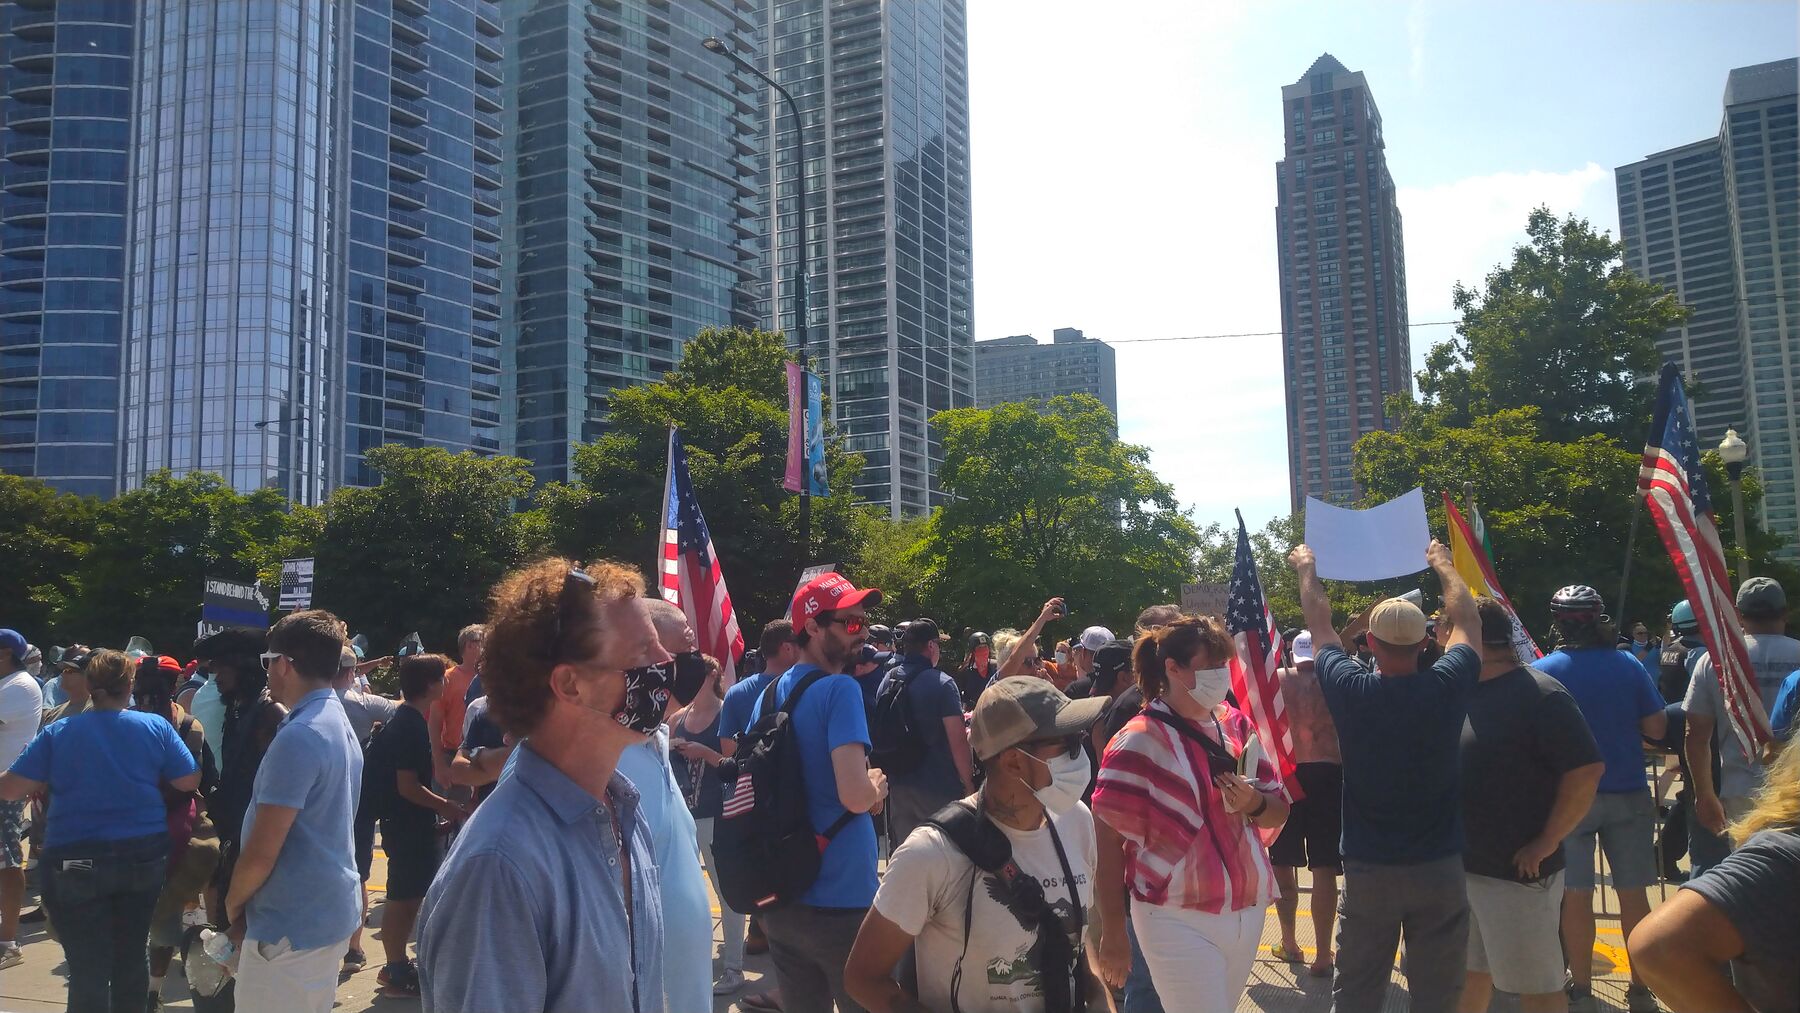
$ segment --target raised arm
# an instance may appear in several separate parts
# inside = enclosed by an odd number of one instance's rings
[[[1434,538],[1426,551],[1426,562],[1439,578],[1444,598],[1444,613],[1451,619],[1452,627],[1446,648],[1462,644],[1478,651],[1479,616],[1474,599],[1466,583],[1455,569],[1451,551]]]
[[[1309,546],[1302,544],[1294,548],[1288,557],[1290,565],[1296,572],[1301,606],[1307,629],[1311,630],[1316,642],[1330,643],[1322,638],[1328,635],[1335,637],[1331,606],[1322,584],[1316,572],[1316,560]]]
[[[1028,644],[1035,644],[1043,628],[1049,621],[1058,617],[1062,614],[1063,601],[1062,597],[1055,597],[1045,603],[1036,619],[1020,638],[1018,646],[1014,648],[996,673],[996,679],[1003,679],[1020,674],[1023,654],[1018,648]]]

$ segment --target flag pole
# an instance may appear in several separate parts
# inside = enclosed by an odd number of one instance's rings
[[[673,466],[673,456],[677,430],[677,426],[669,425],[665,462],[665,479],[661,510],[657,522],[653,527],[656,537],[654,562],[650,572],[656,575],[657,585],[661,588],[661,575],[665,572],[666,560],[666,546],[670,500],[672,490]]]
[[[1640,486],[1632,491],[1632,513],[1629,526],[1622,572],[1621,584],[1615,610],[1618,623],[1622,625],[1626,622],[1626,605],[1629,588],[1635,541],[1638,532],[1642,513],[1643,491]]]

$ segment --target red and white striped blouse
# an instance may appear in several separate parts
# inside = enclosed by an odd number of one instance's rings
[[[1139,713],[1112,738],[1104,754],[1090,808],[1125,839],[1126,881],[1134,901],[1216,914],[1268,905],[1279,894],[1262,837],[1242,813],[1229,813],[1208,771],[1205,749],[1161,722]],[[1226,703],[1215,711],[1229,751],[1239,757],[1250,742],[1255,772],[1245,771],[1268,788],[1277,783],[1276,771],[1255,746],[1255,727],[1246,716]],[[1185,722],[1159,699],[1149,706]]]

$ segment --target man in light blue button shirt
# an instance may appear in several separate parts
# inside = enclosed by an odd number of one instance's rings
[[[652,837],[639,811],[639,790],[616,768],[625,749],[646,742],[661,722],[668,695],[666,674],[648,667],[669,662],[646,608],[641,574],[615,563],[599,562],[582,571],[571,561],[552,558],[504,577],[494,593],[485,646],[482,678],[491,718],[522,743],[513,753],[511,770],[465,826],[425,898],[421,914],[418,949],[424,1011],[433,1013],[664,1013],[663,902]]]
[[[236,995],[240,1009],[328,1012],[332,1009],[340,959],[361,915],[352,825],[361,785],[362,759],[357,739],[331,686],[345,638],[344,625],[329,612],[310,610],[291,613],[272,628],[263,660],[272,696],[289,708],[257,772],[226,907],[240,950]]]

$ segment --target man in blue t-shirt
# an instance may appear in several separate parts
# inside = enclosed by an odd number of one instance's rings
[[[949,803],[973,793],[971,754],[958,683],[938,667],[940,635],[936,622],[925,618],[911,623],[901,642],[905,657],[900,667],[888,673],[883,680],[904,680],[912,727],[924,743],[923,758],[917,769],[896,773],[890,778],[890,797],[886,806],[891,847],[898,848],[916,827]]]
[[[752,721],[751,715],[768,683],[784,673],[799,661],[800,656],[792,625],[786,618],[772,620],[764,626],[759,639],[759,651],[763,661],[762,669],[738,680],[726,693],[721,705],[719,731],[723,755],[728,757],[734,754],[737,740],[747,732]]]
[[[1414,1010],[1454,1009],[1465,980],[1469,924],[1462,853],[1459,756],[1467,702],[1479,679],[1482,659],[1472,645],[1481,625],[1476,605],[1447,548],[1433,540],[1425,558],[1440,580],[1450,629],[1444,655],[1428,669],[1419,670],[1420,651],[1428,635],[1425,616],[1418,606],[1401,597],[1382,601],[1369,613],[1368,646],[1379,668],[1371,672],[1342,650],[1311,548],[1301,544],[1291,554],[1307,626],[1318,637],[1314,670],[1338,734],[1343,766],[1342,847],[1343,883],[1333,1004],[1338,1013],[1373,1013],[1383,1007],[1398,942],[1403,934],[1408,955],[1408,986]]]
[[[1559,649],[1534,666],[1562,683],[1577,702],[1606,764],[1592,807],[1563,845],[1566,864],[1562,935],[1572,980],[1569,990],[1569,1008],[1576,1013],[1596,1008],[1590,988],[1595,924],[1593,905],[1595,839],[1604,851],[1619,898],[1622,929],[1626,938],[1649,910],[1647,887],[1658,879],[1654,846],[1655,808],[1645,772],[1643,738],[1661,739],[1667,731],[1665,704],[1648,671],[1634,656],[1616,649],[1600,595],[1591,587],[1573,584],[1558,591],[1550,602]],[[1649,993],[1635,975],[1626,997],[1634,1009],[1646,1007]]]
[[[885,775],[868,767],[869,735],[861,690],[853,678],[840,674],[866,639],[866,606],[880,604],[880,590],[856,588],[840,574],[824,574],[801,586],[789,610],[801,660],[775,681],[775,703],[780,706],[803,679],[822,671],[806,691],[792,717],[800,755],[809,814],[816,833],[823,834],[847,813],[854,814],[825,845],[819,877],[797,903],[762,915],[785,1013],[830,1013],[834,1000],[840,1010],[860,1009],[844,988],[844,969],[851,946],[878,887],[876,833],[868,813],[878,808],[888,791]],[[749,719],[753,724],[762,711],[760,698]]]

